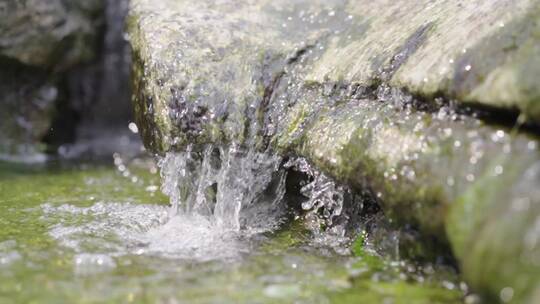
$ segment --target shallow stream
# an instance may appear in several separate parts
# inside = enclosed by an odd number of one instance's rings
[[[194,209],[204,203],[214,213],[187,211],[185,206],[173,207],[176,202],[170,188],[163,187],[172,199],[161,193],[161,183],[172,183],[166,171],[175,172],[171,166],[186,166],[186,156],[171,155],[161,161],[161,173],[157,162],[148,156],[126,157],[116,153],[112,160],[59,160],[36,164],[0,163],[0,303],[294,303],[460,303],[467,289],[451,269],[427,264],[420,265],[380,254],[366,247],[364,239],[341,239],[308,229],[305,214],[293,210],[283,202],[288,200],[281,180],[270,191],[255,187],[256,183],[268,184],[269,175],[265,177],[252,167],[254,158],[259,166],[275,166],[275,159],[227,154],[232,168],[205,173],[207,177],[229,186],[215,190],[215,206],[211,206],[208,191],[203,197],[175,194],[188,201],[179,202]],[[250,202],[250,206],[227,211],[218,204],[235,199],[239,202],[267,200],[263,203]],[[235,181],[237,172],[253,172],[253,176]],[[175,174],[176,183],[187,181]],[[274,172],[272,180],[284,178]],[[238,185],[248,182],[244,189]]]

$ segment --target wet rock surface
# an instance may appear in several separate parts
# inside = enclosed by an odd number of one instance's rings
[[[115,1],[96,0],[86,1],[62,1],[58,0],[36,1],[9,1],[0,2],[0,77],[2,81],[0,88],[0,113],[2,119],[0,127],[0,153],[3,159],[29,161],[43,159],[45,151],[55,153],[60,145],[91,136],[99,126],[103,128],[117,128],[119,123],[124,129],[131,118],[129,80],[129,51],[123,35],[123,22],[127,7],[127,0]]]
[[[54,104],[58,94],[57,88],[47,80],[47,74],[38,69],[23,66],[16,62],[10,61],[4,61],[0,59],[1,70],[0,75],[0,92],[1,96],[0,109],[0,143],[1,141],[0,153],[4,155],[27,155],[35,152],[40,147],[35,147],[35,143],[39,142],[43,136],[47,133],[50,125],[50,120],[54,112]]]
[[[62,108],[66,108],[59,99],[64,98],[64,73],[78,65],[89,62],[97,57],[99,36],[103,29],[103,11],[105,2],[100,0],[67,2],[54,0],[40,1],[13,1],[9,0],[0,4],[0,76],[3,80],[0,89],[1,98],[0,109],[2,116],[1,134],[2,142],[0,150],[4,158],[12,159],[17,155],[34,155],[45,150],[45,144],[41,141],[51,130],[55,117]],[[74,114],[67,112],[63,114],[67,121],[77,118],[66,117]],[[72,128],[69,123],[65,128]]]
[[[534,1],[419,2],[399,1],[241,1],[163,1],[132,0],[127,25],[134,56],[133,75],[137,123],[147,147],[158,153],[175,150],[182,151],[190,144],[237,144],[276,151],[280,154],[303,156],[322,171],[358,190],[370,189],[388,216],[398,224],[410,226],[451,245],[465,278],[478,290],[503,301],[534,302],[539,300],[538,236],[540,165],[537,136],[526,133],[511,125],[493,125],[477,118],[478,111],[465,109],[468,104],[497,109],[486,116],[523,114],[521,121],[538,122],[539,73],[538,2]]]

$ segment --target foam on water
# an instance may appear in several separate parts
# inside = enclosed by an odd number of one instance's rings
[[[56,222],[50,229],[49,234],[58,241],[61,246],[71,249],[76,253],[74,257],[75,271],[79,274],[88,274],[104,271],[115,267],[114,258],[129,255],[142,255],[157,256],[167,258],[203,261],[210,260],[236,258],[248,247],[241,240],[237,234],[225,231],[219,227],[208,218],[197,214],[169,216],[169,211],[167,207],[156,205],[139,205],[127,203],[99,202],[89,207],[79,207],[67,204],[58,206],[47,204],[42,205],[43,217],[45,221]]]

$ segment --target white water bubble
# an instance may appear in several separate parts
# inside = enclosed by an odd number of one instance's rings
[[[263,292],[267,296],[273,298],[290,298],[299,295],[301,292],[301,287],[295,284],[274,284],[266,287]]]
[[[102,254],[98,254],[82,253],[74,256],[74,270],[76,274],[81,275],[91,275],[106,272],[111,270],[116,267],[116,263],[112,257],[108,255]]]
[[[504,287],[506,288],[501,289],[500,294],[500,298],[502,302],[506,303],[511,301],[514,295],[514,291],[513,288],[509,287]]]
[[[128,125],[129,130],[133,133],[136,134],[140,131],[139,130],[137,126],[134,122],[130,122]]]

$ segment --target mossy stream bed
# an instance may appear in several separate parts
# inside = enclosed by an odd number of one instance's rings
[[[264,231],[227,232],[219,231],[203,218],[183,216],[168,217],[168,198],[159,192],[160,176],[152,160],[140,158],[125,163],[56,161],[38,165],[0,163],[0,303],[293,303],[460,303],[464,299],[465,287],[453,271],[431,265],[419,265],[397,259],[383,258],[365,249],[359,240],[341,253],[323,245],[314,245],[310,234],[303,226],[300,218],[287,220],[275,228]]]

